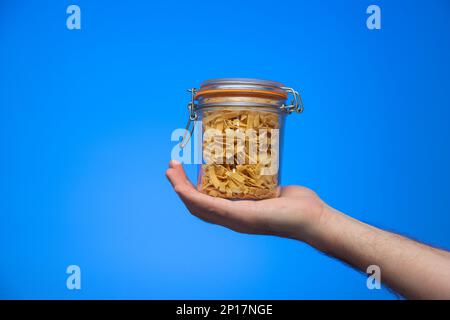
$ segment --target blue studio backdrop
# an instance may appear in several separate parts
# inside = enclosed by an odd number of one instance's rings
[[[366,276],[300,242],[267,236],[242,235],[201,221],[189,214],[163,175],[175,143],[170,140],[172,131],[185,125],[187,117],[188,88],[198,86],[204,79],[223,77],[249,77],[277,80],[302,91],[306,112],[287,118],[282,165],[282,184],[298,184],[313,188],[327,203],[356,218],[439,247],[450,248],[450,123],[450,2],[446,0],[416,1],[357,0],[353,1],[136,1],[55,1],[14,1],[0,0],[0,299],[133,299],[211,299],[397,299],[388,289],[368,290]],[[366,8],[373,3],[381,7],[381,30],[368,30]],[[81,29],[68,30],[66,9],[73,3],[81,8]],[[69,290],[66,286],[68,265],[81,267],[81,290]],[[195,176],[195,165],[185,167],[191,177]]]

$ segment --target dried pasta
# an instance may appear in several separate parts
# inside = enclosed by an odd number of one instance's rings
[[[238,110],[223,108],[219,110],[204,111],[202,121],[204,136],[203,151],[209,154],[207,161],[201,167],[199,186],[200,191],[212,196],[233,199],[261,199],[277,197],[278,175],[278,170],[269,174],[262,169],[273,166],[274,156],[278,156],[278,146],[270,143],[274,131],[271,129],[280,129],[279,116],[278,112],[262,111],[247,108]],[[235,133],[241,132],[241,141],[236,136],[232,139],[226,139],[230,128]],[[212,129],[217,134],[213,136],[207,136],[206,132]],[[265,149],[266,153],[252,151]],[[222,149],[222,153],[213,151]]]

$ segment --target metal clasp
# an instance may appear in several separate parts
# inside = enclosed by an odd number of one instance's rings
[[[280,88],[284,90],[287,92],[292,94],[293,99],[291,100],[289,105],[282,105],[281,108],[283,110],[289,114],[295,111],[295,112],[299,113],[303,112],[304,108],[302,99],[298,91],[294,90],[293,88],[287,87],[282,87]]]
[[[190,132],[189,137],[186,139],[187,132],[189,132],[189,128],[192,122],[193,121],[197,120],[198,116],[196,112],[195,96],[197,92],[197,88],[192,88],[187,90],[187,91],[191,93],[191,101],[189,102],[187,106],[189,111],[189,117],[183,137],[179,144],[181,148],[184,148],[189,141],[190,137],[192,136],[195,125],[195,121]]]
[[[192,122],[193,121],[197,119],[197,114],[195,110],[196,109],[195,100],[195,96],[197,92],[197,90],[196,88],[193,88],[186,90],[191,93],[191,99],[190,103],[188,103],[189,114],[189,118]]]

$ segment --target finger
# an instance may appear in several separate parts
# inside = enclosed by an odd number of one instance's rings
[[[213,215],[222,215],[223,207],[227,204],[220,203],[223,199],[214,198],[201,193],[197,191],[187,178],[185,173],[181,164],[170,162],[170,168],[166,171],[166,175],[173,187],[175,191],[180,197],[188,208],[194,214],[203,218],[209,218]]]
[[[192,213],[196,216],[208,222],[219,224],[236,231],[250,233],[261,233],[260,227],[263,216],[256,208],[257,202],[251,201],[232,201],[227,199],[212,197],[196,190],[188,194],[180,194],[181,199],[185,199],[184,202],[193,205],[198,211]]]
[[[184,199],[185,199],[191,203],[197,205],[201,208],[211,211],[213,210],[218,213],[223,212],[222,208],[228,205],[230,201],[225,199],[212,197],[199,192],[195,188],[190,182],[187,177],[184,170],[182,165],[177,161],[171,161],[169,165],[171,168],[166,171],[166,174],[173,186],[176,192]]]
[[[189,186],[186,179],[180,172],[180,171],[174,168],[170,168],[166,170],[166,176],[172,185],[176,192],[177,190],[177,189]]]
[[[191,212],[198,217],[206,221],[223,225],[236,231],[239,225],[245,226],[248,228],[254,228],[256,217],[255,202],[251,201],[232,201],[225,199],[208,196],[196,190],[194,186],[190,183],[186,176],[182,166],[179,162],[175,162],[171,161],[170,168],[166,172],[167,177],[171,183],[174,189]]]
[[[192,184],[186,174],[181,163],[179,161],[175,160],[171,160],[169,163],[169,167],[174,169],[178,171],[179,172],[181,176],[187,183]]]
[[[167,176],[175,191],[192,214],[208,222],[218,224],[225,224],[222,210],[223,206],[218,205],[217,202],[225,199],[217,199],[203,194],[197,191],[184,177],[180,169],[175,168],[171,168],[166,171]]]

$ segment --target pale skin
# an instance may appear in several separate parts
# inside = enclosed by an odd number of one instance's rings
[[[224,226],[232,230],[243,233],[271,235],[294,239],[304,242],[327,254],[345,262],[366,273],[368,265],[376,265],[380,267],[382,282],[403,296],[410,299],[450,299],[450,252],[425,245],[396,234],[379,229],[354,219],[332,208],[322,201],[315,192],[307,188],[296,186],[281,187],[279,198],[255,201],[250,200],[234,201],[208,196],[198,191],[188,179],[180,163],[172,160],[166,174],[175,191],[192,214],[205,221]]]

